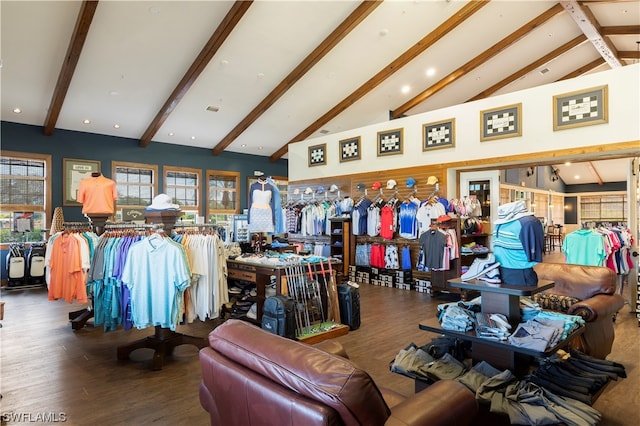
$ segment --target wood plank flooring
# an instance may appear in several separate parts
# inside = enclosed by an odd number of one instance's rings
[[[15,415],[40,420],[53,413],[63,413],[68,425],[207,425],[209,418],[199,404],[198,391],[200,376],[197,348],[188,344],[176,348],[172,357],[168,357],[162,370],[150,371],[151,349],[141,349],[133,352],[129,361],[116,360],[116,348],[152,334],[154,329],[106,332],[100,327],[86,327],[74,332],[68,321],[68,313],[83,306],[47,300],[46,289],[1,291],[2,300],[6,302],[4,319],[0,331],[1,394],[0,409],[6,421],[1,424],[17,424]],[[367,285],[361,285],[361,328],[339,338],[353,361],[369,372],[378,384],[406,395],[413,394],[414,386],[411,379],[389,372],[389,364],[400,349],[412,342],[423,345],[434,336],[418,329],[417,322],[435,314],[437,304],[447,300],[442,297],[433,297],[424,293]],[[640,349],[639,345],[640,329],[634,315],[626,305],[615,320],[616,338],[610,359],[624,363],[629,377],[612,383],[593,406],[603,414],[602,426],[623,426],[640,424]],[[205,337],[219,321],[207,321],[179,327],[178,331],[189,335]]]

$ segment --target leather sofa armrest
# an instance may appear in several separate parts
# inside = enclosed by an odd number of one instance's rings
[[[384,425],[391,426],[428,425],[471,425],[478,412],[478,405],[474,395],[465,385],[453,380],[440,380],[422,391],[391,407],[391,414]]]
[[[349,357],[346,351],[341,343],[332,339],[328,339],[330,340],[325,340],[315,344],[313,346],[326,352],[330,354],[340,356],[344,358],[349,359]]]
[[[610,317],[620,310],[624,305],[624,298],[618,294],[598,294],[588,299],[575,303],[568,309],[567,313],[571,315],[577,315],[582,317],[587,322],[592,322],[600,318]]]

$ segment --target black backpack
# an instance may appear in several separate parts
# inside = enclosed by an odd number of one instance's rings
[[[267,298],[264,303],[263,307],[262,324],[263,329],[275,334],[291,339],[295,339],[296,335],[295,308],[295,304],[293,300],[281,295],[275,295]]]

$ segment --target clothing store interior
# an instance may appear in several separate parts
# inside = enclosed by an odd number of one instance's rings
[[[395,117],[390,110],[377,120],[282,142],[285,157],[274,152],[259,154],[201,146],[196,141],[177,143],[82,130],[53,125],[9,119],[3,96],[0,168],[0,275],[0,424],[205,425],[577,425],[629,426],[640,424],[640,298],[638,242],[640,235],[640,101],[640,64],[636,63],[483,98]],[[145,18],[166,19],[162,5],[145,7]],[[220,111],[210,104],[206,114],[225,114],[232,101],[220,99]],[[224,74],[236,64],[218,60],[214,71]],[[81,14],[98,3],[98,12],[112,2],[82,2]],[[251,2],[236,2],[233,11],[249,7]],[[447,7],[480,7],[473,1]],[[133,74],[116,78],[123,86]],[[565,10],[556,4],[552,14]],[[12,64],[5,59],[2,72]]]

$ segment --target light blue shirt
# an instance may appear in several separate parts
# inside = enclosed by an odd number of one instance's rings
[[[170,241],[164,237],[152,236],[135,243],[130,247],[122,275],[122,282],[130,289],[131,297],[131,313],[134,326],[139,329],[157,325],[174,331],[178,322],[178,313],[180,309],[176,302],[190,283],[190,270],[185,260],[186,256],[183,247]]]

